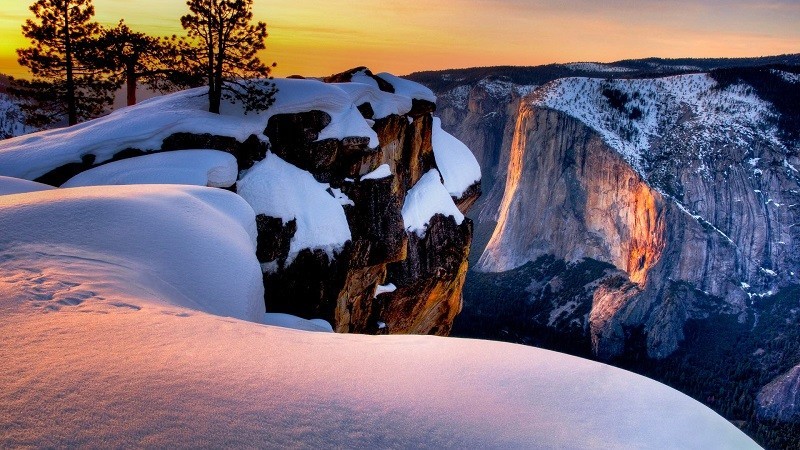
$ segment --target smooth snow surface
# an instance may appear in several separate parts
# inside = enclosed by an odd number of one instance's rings
[[[141,185],[73,188],[0,196],[0,283],[6,290],[0,297],[20,297],[26,300],[25,307],[39,313],[59,311],[63,308],[80,312],[114,311],[119,308],[136,310],[166,304],[252,321],[260,321],[264,312],[263,284],[261,271],[255,253],[255,223],[253,210],[237,195],[221,189],[187,186]],[[83,346],[79,340],[74,345]]]
[[[237,184],[237,192],[252,206],[256,213],[283,219],[284,224],[294,219],[297,221],[297,230],[291,241],[287,265],[291,263],[300,251],[307,249],[325,251],[331,259],[351,237],[350,231],[341,201],[328,192],[329,185],[317,182],[310,173],[296,167],[272,153],[268,153],[265,159],[257,163],[243,175]]]
[[[452,197],[460,198],[469,187],[480,181],[481,177],[480,165],[475,157],[468,147],[459,140],[442,129],[440,117],[433,117],[432,143],[435,160],[444,182],[444,186]]]
[[[386,72],[375,75],[386,81],[394,87],[396,94],[414,99],[424,100],[436,103],[436,97],[432,90],[418,83],[395,76]]]
[[[108,163],[80,173],[63,184],[62,187],[70,187],[100,185],[155,184],[177,184],[219,187],[229,187],[235,184],[238,174],[237,161],[233,155],[218,150],[180,150],[146,155]]]
[[[0,195],[5,195],[23,193],[40,191],[54,189],[54,187],[49,185],[22,179],[12,177],[0,176]]]
[[[271,115],[321,110],[331,115],[331,122],[319,133],[319,139],[353,137],[368,137],[373,148],[378,146],[378,137],[352,102],[349,94],[334,85],[314,80],[288,79],[275,79],[279,91],[274,104],[266,112],[245,114],[241,105],[223,102],[220,115],[208,113],[207,88],[199,88],[187,90],[146,100],[134,106],[120,109],[106,116],[70,127],[40,132],[0,141],[0,175],[29,179],[34,179],[66,163],[79,162],[84,155],[95,155],[95,164],[107,161],[120,151],[129,148],[151,151],[159,150],[164,139],[175,133],[211,134],[234,138],[241,143],[253,134],[266,141],[263,132]]]
[[[269,325],[306,331],[319,332],[333,332],[331,325],[326,321],[322,319],[314,319],[308,320],[293,315],[281,313],[265,313],[263,321],[264,324]]]
[[[424,236],[431,218],[438,213],[446,216],[453,216],[457,224],[461,224],[465,217],[458,209],[447,190],[441,182],[440,174],[437,170],[432,169],[421,177],[419,181],[406,193],[404,204],[402,208],[402,213],[405,229],[415,233],[420,236]]]
[[[731,424],[701,404],[655,381],[598,363],[534,348],[495,342],[424,336],[376,336],[317,333],[262,325],[279,322],[306,328],[323,323],[264,314],[261,274],[255,255],[255,212],[235,194],[216,188],[168,185],[80,187],[0,196],[0,382],[0,447],[330,448],[756,448],[755,444]]]
[[[35,298],[65,289],[76,280],[73,273],[40,265],[26,267],[43,271],[0,278],[1,343],[0,400],[0,446],[7,447],[300,448],[685,448],[712,449],[757,448],[756,444],[714,412],[690,398],[652,380],[594,362],[534,348],[496,342],[425,336],[375,336],[311,333],[227,319],[170,306],[138,308],[135,299],[117,294],[113,283],[91,289],[108,300],[87,299],[83,304],[46,311],[37,308]],[[36,291],[20,291],[21,278],[42,279]],[[4,259],[0,268],[8,270],[10,262]]]
[[[381,179],[382,178],[390,177],[393,175],[390,166],[387,164],[382,164],[377,168],[361,177],[361,180]]]

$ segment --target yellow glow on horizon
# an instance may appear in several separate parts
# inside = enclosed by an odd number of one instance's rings
[[[725,57],[769,55],[800,52],[800,5],[787,0],[764,3],[759,0],[735,0],[721,8],[714,0],[665,2],[644,0],[632,4],[623,0],[609,0],[601,5],[587,0],[574,0],[568,3],[539,0],[440,0],[436,2],[417,0],[254,0],[255,19],[267,22],[270,35],[263,57],[264,61],[279,63],[274,75],[300,74],[310,76],[326,75],[362,65],[381,71],[405,74],[415,71],[493,65],[534,65],[554,62],[605,61],[653,56],[668,57]],[[113,25],[122,17],[134,29],[156,35],[183,34],[178,18],[188,11],[183,0],[95,0],[96,18],[103,25]],[[27,8],[34,0],[0,0],[0,73],[23,75],[27,72],[16,64],[15,49],[28,44],[19,31],[23,21],[31,15]]]

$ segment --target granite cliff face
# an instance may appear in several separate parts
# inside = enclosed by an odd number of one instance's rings
[[[800,364],[786,373],[781,375],[765,386],[759,393],[758,398],[758,410],[759,416],[768,419],[779,420],[789,422],[800,422]]]
[[[480,174],[470,153],[434,121],[435,95],[424,86],[387,74],[376,75],[362,67],[320,81],[300,79],[275,80],[279,91],[274,106],[267,111],[246,115],[235,105],[224,105],[221,116],[204,112],[203,91],[187,91],[155,99],[75,127],[0,142],[0,173],[56,185],[75,185],[79,173],[92,184],[136,183],[137,175],[107,178],[97,174],[115,164],[125,163],[132,167],[152,153],[204,149],[233,154],[239,173],[217,185],[235,191],[253,207],[258,234],[257,255],[263,271],[266,311],[328,320],[337,332],[447,334],[462,305],[462,291],[472,236],[472,222],[462,216],[480,195]],[[202,172],[199,162],[192,167],[170,167],[155,175],[140,169],[146,182],[185,183],[183,173]],[[475,170],[461,170],[464,163],[465,151]],[[463,172],[473,174],[466,179],[457,175]],[[425,176],[425,189],[417,187]],[[206,176],[200,176],[199,183],[206,184]]]
[[[776,85],[789,92],[797,88],[792,73],[776,69],[751,70],[761,84],[749,83],[725,73],[685,75],[646,79],[561,78],[538,87],[486,80],[440,93],[443,117],[451,119],[453,133],[473,145],[488,182],[488,195],[479,202],[478,233],[492,234],[476,268],[488,272],[506,272],[547,254],[570,262],[589,258],[613,264],[627,278],[625,283],[600,283],[594,291],[590,314],[575,318],[585,325],[595,354],[606,359],[623,353],[630,329],[643,327],[650,357],[663,358],[677,349],[687,320],[705,317],[710,311],[737,315],[742,323],[755,319],[748,306],[754,296],[766,296],[795,281],[800,266],[794,204],[798,204],[798,145],[782,117],[787,116],[772,105],[763,87]]]

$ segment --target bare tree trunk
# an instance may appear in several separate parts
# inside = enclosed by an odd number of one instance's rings
[[[135,69],[135,65],[129,65],[126,69],[126,77],[127,99],[127,106],[135,105],[137,102],[136,90],[137,86],[137,75]]]
[[[78,121],[73,68],[73,53],[71,36],[69,24],[70,17],[69,14],[70,1],[64,1],[63,7],[64,21],[65,54],[66,76],[67,101],[68,113],[68,125],[76,125]]]

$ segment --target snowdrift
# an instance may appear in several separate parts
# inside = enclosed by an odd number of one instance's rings
[[[748,448],[756,445],[722,417],[684,395],[648,379],[600,364],[533,348],[500,343],[425,336],[371,336],[305,332],[253,323],[259,321],[260,271],[253,253],[253,211],[241,198],[224,190],[201,187],[154,185],[64,189],[0,196],[0,299],[0,357],[6,369],[0,372],[0,446],[268,447],[415,447]]]

